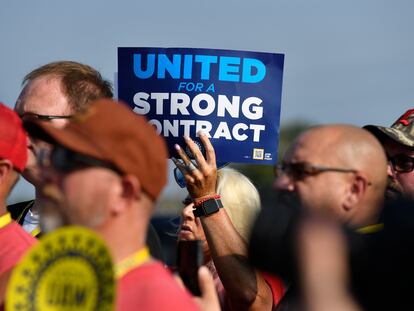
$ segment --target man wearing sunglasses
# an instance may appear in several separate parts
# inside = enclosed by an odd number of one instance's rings
[[[288,149],[281,164],[276,166],[274,187],[278,191],[285,193],[294,193],[298,195],[303,206],[313,211],[321,212],[350,225],[357,228],[377,224],[378,216],[382,206],[386,181],[387,162],[383,149],[375,137],[365,130],[349,125],[325,125],[312,128],[301,134]]]
[[[23,80],[23,89],[15,105],[15,110],[23,121],[30,120],[36,120],[45,121],[58,128],[64,127],[74,114],[89,107],[94,100],[104,98],[113,98],[111,83],[103,78],[99,72],[90,66],[76,62],[68,61],[59,61],[46,64],[30,72]],[[39,207],[39,197],[40,171],[36,159],[39,148],[46,147],[44,143],[29,136],[28,147],[29,154],[28,163],[22,175],[29,182],[35,187],[35,200],[26,201],[11,205],[8,207],[13,219],[20,223],[26,231],[37,237],[40,237],[39,217],[38,213]],[[147,241],[151,254],[158,259],[163,259],[161,244],[157,233],[151,224],[148,230]]]
[[[410,109],[396,120],[391,127],[378,126],[374,125],[368,125],[364,127],[375,135],[383,145],[389,161],[388,168],[388,184],[386,190],[386,197],[390,199],[396,198],[400,196],[405,196],[412,199],[414,198],[414,175],[413,171],[414,167],[414,109]]]
[[[28,73],[23,80],[23,88],[16,102],[15,110],[22,120],[34,119],[46,121],[57,127],[63,127],[75,112],[79,111],[85,108],[94,100],[100,98],[113,98],[111,83],[103,79],[99,72],[89,66],[75,62],[67,61],[60,61],[44,65]],[[36,196],[35,200],[26,201],[11,205],[9,209],[13,218],[21,224],[25,230],[35,236],[39,235],[40,231],[38,224],[39,220],[38,215],[40,172],[36,162],[36,155],[39,145],[36,141],[30,138],[28,142],[28,148],[29,154],[28,163],[23,173],[24,178],[35,187]]]
[[[145,243],[145,239],[151,215],[158,197],[167,181],[167,149],[164,141],[144,117],[135,114],[123,104],[106,99],[96,101],[87,111],[76,114],[64,128],[57,128],[46,122],[29,120],[24,123],[31,136],[47,141],[52,145],[51,149],[43,149],[39,154],[39,162],[43,175],[41,190],[42,199],[41,218],[45,228],[52,230],[57,226],[72,224],[88,227],[101,235],[108,245],[113,256],[118,283],[117,290],[117,310],[196,310],[197,308],[187,291],[181,288],[162,264],[151,257]],[[210,286],[214,287],[211,278]]]
[[[304,214],[316,214],[336,223],[346,224],[354,230],[360,233],[370,233],[367,238],[381,230],[382,226],[379,222],[380,213],[382,209],[387,176],[387,161],[383,148],[376,138],[366,130],[350,125],[323,125],[311,128],[298,136],[288,149],[281,162],[275,168],[275,174],[274,189],[281,194],[280,198],[288,202],[288,206],[299,204],[306,210],[310,212]],[[292,283],[280,305],[281,310],[302,310],[303,299],[293,276],[288,273],[287,277]],[[289,221],[288,226],[276,234],[284,241],[289,240],[290,232],[298,232],[294,221]],[[261,222],[256,222],[256,227],[265,226],[262,216]],[[288,248],[297,249],[297,244],[289,244]],[[278,258],[279,263],[283,262],[281,254]],[[267,233],[273,237],[276,230],[272,233]]]

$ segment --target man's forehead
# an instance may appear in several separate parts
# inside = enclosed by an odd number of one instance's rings
[[[40,114],[59,115],[71,114],[71,109],[66,96],[63,92],[59,78],[55,77],[39,77],[28,83],[23,89],[16,102],[15,111],[21,114],[27,112]]]
[[[313,162],[318,159],[318,158],[315,153],[312,152],[308,145],[300,144],[295,144],[285,153],[284,160],[286,162]]]
[[[402,153],[405,154],[412,156],[414,155],[414,148],[407,146],[404,145],[388,137],[384,137],[383,141],[382,141],[384,148],[387,153],[391,155],[400,154]]]
[[[287,162],[310,162],[312,163],[316,161],[320,162],[322,156],[320,154],[324,148],[323,147],[323,141],[315,139],[315,135],[309,135],[306,133],[303,135],[299,136],[296,140],[288,149],[285,154],[284,159]]]

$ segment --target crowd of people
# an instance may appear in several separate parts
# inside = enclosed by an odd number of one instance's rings
[[[0,305],[5,304],[7,285],[14,268],[41,236],[67,225],[83,226],[96,232],[108,244],[115,266],[116,288],[116,310],[375,310],[396,306],[400,308],[410,301],[398,296],[409,295],[409,276],[414,276],[410,263],[412,237],[410,201],[414,196],[414,109],[407,111],[391,127],[370,125],[360,128],[350,125],[336,124],[315,126],[300,134],[291,145],[280,163],[275,164],[274,191],[277,195],[271,207],[262,207],[259,192],[248,178],[234,169],[217,167],[215,151],[208,137],[201,132],[197,134],[204,147],[204,154],[191,137],[184,137],[186,146],[175,145],[177,157],[172,159],[183,176],[188,193],[182,212],[178,236],[181,241],[201,240],[204,264],[199,270],[198,277],[201,295],[194,297],[163,262],[163,252],[159,238],[150,221],[157,200],[167,181],[167,151],[165,142],[143,116],[138,115],[125,105],[114,100],[111,85],[91,66],[69,61],[61,61],[44,65],[30,72],[23,80],[23,88],[13,110],[0,105],[0,294]],[[20,174],[35,187],[35,199],[6,206],[6,200]]]

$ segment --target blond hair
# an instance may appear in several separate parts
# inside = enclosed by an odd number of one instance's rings
[[[246,242],[249,240],[251,227],[261,207],[260,197],[258,191],[251,181],[243,174],[231,168],[223,168],[218,171],[218,175],[216,191],[220,196],[226,211],[230,218],[236,230]]]

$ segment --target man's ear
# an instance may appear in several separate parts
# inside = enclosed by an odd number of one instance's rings
[[[345,199],[344,208],[348,211],[352,209],[361,201],[364,196],[367,189],[367,188],[370,184],[366,177],[359,173],[355,173],[349,188],[348,187],[348,192]]]
[[[0,162],[0,183],[2,183],[3,184],[8,178],[13,169],[13,165],[12,164],[9,160],[5,159],[1,159]]]
[[[122,191],[122,197],[125,199],[139,200],[141,196],[141,190],[142,192],[141,185],[139,180],[136,176],[128,174],[121,177]]]
[[[121,182],[120,186],[120,192],[117,194],[120,196],[120,200],[117,201],[115,205],[114,203],[111,208],[114,213],[117,214],[128,207],[131,201],[139,200],[141,196],[141,186],[140,182],[136,176],[132,175],[124,175],[120,177]]]

